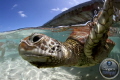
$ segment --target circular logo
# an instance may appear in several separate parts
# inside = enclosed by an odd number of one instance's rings
[[[111,58],[107,58],[103,60],[100,65],[99,68],[100,73],[104,78],[109,79],[114,79],[119,73],[119,65],[117,61]]]

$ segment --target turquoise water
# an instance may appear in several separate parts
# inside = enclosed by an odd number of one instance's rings
[[[67,67],[63,67],[49,68],[41,68],[39,69],[33,66],[26,61],[22,59],[19,55],[18,51],[18,47],[20,40],[28,36],[32,33],[36,32],[40,33],[45,34],[60,41],[64,42],[71,32],[72,31],[56,32],[51,32],[50,30],[38,29],[29,29],[27,30],[20,30],[5,32],[0,33],[0,74],[0,80],[106,80],[100,75],[99,70],[99,64],[95,66],[86,68]],[[119,62],[120,64],[120,37],[110,37],[116,44],[114,48],[110,54],[109,57],[113,58]],[[119,75],[113,80],[118,80],[120,79],[120,75]]]

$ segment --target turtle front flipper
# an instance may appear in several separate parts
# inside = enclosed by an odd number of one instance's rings
[[[96,45],[96,48],[93,49],[93,55],[92,53],[93,58],[96,63],[100,63],[101,61],[107,57],[108,57],[109,54],[113,48],[115,44],[112,40],[108,39],[104,41],[106,41],[106,44],[105,45],[103,44],[100,45],[100,43],[97,47]]]
[[[85,55],[89,58],[93,58],[93,52],[96,46],[99,46],[99,43],[103,43],[101,44],[105,46],[106,44],[107,46],[106,39],[108,38],[107,34],[109,30],[109,28],[112,24],[113,18],[113,11],[114,13],[113,6],[113,0],[105,0],[103,8],[98,14],[98,15],[94,17],[93,22],[94,26],[92,26],[92,28],[86,42],[84,46],[84,51]]]

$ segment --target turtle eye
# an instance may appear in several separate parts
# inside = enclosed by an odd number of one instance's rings
[[[42,37],[42,36],[37,35],[32,37],[32,42],[36,42],[40,40]]]

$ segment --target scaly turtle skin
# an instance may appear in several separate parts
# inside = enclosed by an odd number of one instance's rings
[[[27,60],[27,61],[36,66],[39,68],[42,67],[48,67],[67,66],[72,66],[83,67],[87,67],[95,65],[99,63],[108,56],[108,55],[114,46],[115,45],[114,42],[109,39],[107,34],[110,26],[111,26],[112,22],[113,8],[112,0],[106,0],[103,7],[103,10],[100,11],[96,17],[94,17],[93,21],[90,26],[80,27],[77,29],[78,31],[75,30],[75,27],[71,35],[69,36],[65,42],[62,42],[64,43],[58,41],[43,34],[35,33],[21,40],[19,47],[19,52],[23,59]]]

